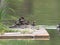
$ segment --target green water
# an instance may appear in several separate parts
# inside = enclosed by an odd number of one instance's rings
[[[60,23],[60,5],[59,4],[60,4],[60,0],[32,0],[31,3],[32,6],[30,8],[31,9],[31,13],[29,13],[27,12],[29,14],[23,14],[22,9],[26,9],[22,7],[24,6],[24,0],[20,0],[20,1],[18,0],[16,1],[16,0],[11,0],[9,1],[9,6],[7,5],[7,7],[11,7],[9,9],[5,9],[8,10],[8,12],[6,12],[7,14],[6,15],[1,15],[2,18],[2,20],[17,20],[19,17],[24,16],[26,20],[29,20],[31,22],[31,21],[36,21],[36,24],[46,24],[46,25],[54,25]],[[12,22],[10,22],[11,24]],[[26,13],[26,10],[25,13]],[[24,10],[23,11],[24,11]],[[10,11],[10,12],[9,11]],[[9,22],[8,22],[9,23]]]

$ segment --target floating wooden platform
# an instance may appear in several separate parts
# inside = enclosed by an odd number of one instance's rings
[[[39,29],[41,30],[37,30],[30,34],[22,34],[19,32],[10,32],[12,33],[8,32],[10,33],[5,33],[2,35],[0,35],[0,39],[13,39],[26,40],[49,40],[50,38],[49,33],[43,28]]]

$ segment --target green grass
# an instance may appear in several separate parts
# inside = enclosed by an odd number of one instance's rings
[[[60,45],[60,36],[57,30],[48,30],[48,31],[50,35],[50,40],[45,40],[47,41],[43,40],[0,40],[0,44],[3,45]]]

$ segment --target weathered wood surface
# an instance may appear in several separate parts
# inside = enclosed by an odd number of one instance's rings
[[[26,39],[35,40],[49,40],[50,38],[49,34],[43,27],[42,29],[34,31],[33,33],[29,34],[22,34],[19,32],[17,32],[5,33],[1,35],[0,34],[0,39],[20,39],[25,40],[23,39],[28,40]]]

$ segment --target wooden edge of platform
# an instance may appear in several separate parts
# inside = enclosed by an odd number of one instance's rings
[[[51,40],[49,39],[0,39],[1,40]]]

